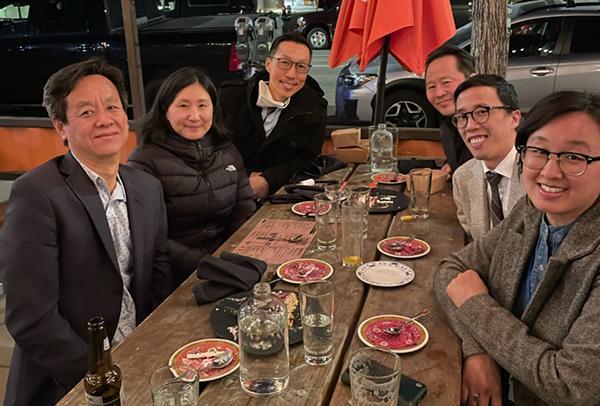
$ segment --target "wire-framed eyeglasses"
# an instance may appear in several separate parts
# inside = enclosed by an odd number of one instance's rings
[[[520,145],[516,147],[520,154],[520,158],[522,162],[527,168],[535,170],[541,170],[547,163],[550,159],[551,155],[555,155],[557,159],[560,168],[565,174],[573,176],[581,176],[586,170],[588,165],[596,161],[600,161],[600,157],[591,157],[585,154],[570,152],[551,152],[545,149],[536,147]]]
[[[294,62],[286,58],[280,57],[271,58],[277,61],[277,66],[284,70],[289,70],[295,65],[297,72],[303,74],[308,73],[312,65],[304,62]]]
[[[482,124],[488,121],[490,116],[490,111],[496,109],[502,109],[508,111],[514,110],[514,108],[505,104],[500,106],[480,106],[469,112],[465,112],[457,113],[452,116],[452,122],[454,126],[460,129],[465,128],[467,125],[469,117],[477,123]]]

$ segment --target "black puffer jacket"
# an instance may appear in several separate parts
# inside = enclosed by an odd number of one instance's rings
[[[268,181],[271,193],[275,192],[289,180],[294,173],[316,158],[320,154],[324,138],[327,112],[327,102],[323,97],[323,92],[316,81],[309,76],[303,88],[291,98],[290,104],[282,111],[277,123],[270,135],[266,138],[261,115],[262,108],[256,106],[259,79],[268,81],[268,72],[258,72],[249,80],[236,79],[224,82],[219,90],[219,103],[223,111],[226,125],[232,138],[243,158],[248,172],[262,172],[262,176]]]
[[[163,187],[168,219],[169,248],[176,280],[179,284],[194,270],[199,260],[203,255],[211,253],[256,210],[256,206],[241,156],[233,144],[229,141],[218,143],[213,142],[213,136],[209,134],[197,141],[190,141],[171,133],[164,140],[141,144],[129,158],[129,165],[146,171],[159,179]]]

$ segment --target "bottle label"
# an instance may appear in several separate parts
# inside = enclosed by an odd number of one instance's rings
[[[86,393],[86,397],[88,406],[122,406],[123,404],[120,400],[124,399],[123,392],[123,386],[121,386],[119,394],[116,398],[110,399],[105,399],[101,396],[97,396],[91,395]]]
[[[103,343],[103,347],[104,351],[106,351],[110,350],[110,343],[108,337],[105,337]]]

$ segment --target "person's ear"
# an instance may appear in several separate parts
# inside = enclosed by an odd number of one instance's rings
[[[64,129],[64,123],[60,120],[56,118],[52,118],[52,123],[53,127],[61,138],[65,146],[67,145],[68,141],[65,130]]]

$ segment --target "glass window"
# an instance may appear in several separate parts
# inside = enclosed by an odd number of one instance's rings
[[[28,21],[29,13],[29,5],[25,5],[18,2],[14,2],[3,6],[5,7],[0,8],[0,36],[5,37],[23,36],[30,31],[30,25]]]
[[[600,18],[589,16],[591,17],[578,17],[575,22],[570,50],[570,54],[577,54],[600,53],[600,41],[597,40],[600,38]]]
[[[517,23],[512,26],[509,47],[509,58],[529,57],[538,56],[548,56],[553,54],[559,36],[561,25],[561,18],[553,18],[551,19],[540,19]]]

